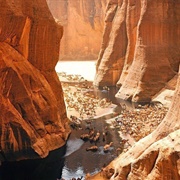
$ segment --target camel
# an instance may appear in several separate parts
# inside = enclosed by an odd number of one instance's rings
[[[95,146],[93,146],[86,148],[86,151],[97,151],[98,149],[98,147],[94,145]]]
[[[95,136],[94,135],[93,141],[96,142],[98,141],[100,136],[100,132],[98,131]]]
[[[82,140],[87,141],[89,138],[89,134],[82,134],[80,137]]]
[[[108,152],[113,143],[114,142],[109,142],[111,143],[107,144],[103,147],[104,151],[104,152]]]
[[[103,143],[106,139],[106,133],[104,131],[102,135],[103,135]]]

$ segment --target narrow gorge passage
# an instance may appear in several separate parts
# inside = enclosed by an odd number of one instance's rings
[[[146,135],[152,132],[158,125],[160,123],[167,112],[167,108],[163,107],[161,103],[149,103],[141,104],[128,102],[115,97],[115,95],[118,91],[119,87],[99,87],[93,86],[93,80],[95,73],[95,61],[59,61],[56,67],[56,71],[62,84],[66,106],[67,114],[69,118],[72,131],[67,144],[67,151],[65,157],[64,167],[62,171],[62,178],[66,179],[82,177],[84,179],[88,174],[91,175],[100,172],[103,167],[108,164],[120,154],[127,151],[134,143]],[[100,132],[100,139],[96,142],[88,139],[84,140],[80,137],[89,134],[91,127],[95,133]],[[103,146],[112,142],[113,144],[107,153],[103,151]],[[103,132],[107,132],[106,140],[103,140]],[[98,149],[86,152],[88,148],[93,148],[95,147]],[[149,116],[149,120],[145,119]]]
[[[0,180],[57,180],[61,179],[70,180],[133,180],[137,179],[146,180],[180,180],[180,174],[180,69],[180,0],[59,0],[58,0],[0,0]],[[65,73],[66,67],[71,69]],[[58,71],[58,65],[63,68]]]

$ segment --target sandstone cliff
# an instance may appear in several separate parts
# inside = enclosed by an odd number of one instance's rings
[[[120,86],[120,90],[116,96],[126,100],[131,100],[136,102],[149,101],[163,88],[165,87],[166,83],[174,77],[178,70],[178,65],[180,61],[179,56],[180,58],[180,25],[179,7],[180,2],[178,0],[172,1],[154,1],[140,0],[136,1],[132,0],[128,1],[124,0],[109,0],[105,21],[105,26],[103,38],[103,42],[97,63],[97,70],[94,85],[101,86],[107,85],[112,86],[116,85]]]
[[[97,59],[98,54],[99,52],[102,39],[103,26],[104,18],[104,13],[106,8],[107,0],[62,0],[64,1],[56,0],[47,0],[50,9],[55,18],[60,21],[64,28],[64,33],[61,44],[61,54],[60,59],[69,59],[76,60],[81,59],[85,60],[90,59]]]
[[[109,179],[114,180],[132,180],[136,179],[143,180],[160,180],[160,179],[164,180],[168,179],[169,180],[180,180],[180,148],[179,144],[180,136],[180,115],[179,111],[180,105],[180,71],[179,69],[178,80],[175,93],[172,104],[167,114],[164,119],[161,123],[157,128],[157,129],[150,134],[133,145],[130,150],[120,156],[112,162],[106,170],[107,171],[112,168],[115,169],[113,176]],[[107,180],[107,173],[103,175],[101,172],[100,179]],[[94,177],[88,179],[96,179],[97,175]]]
[[[60,40],[63,32],[62,26],[58,25],[54,20],[48,9],[47,4],[45,0],[30,1],[26,0],[22,1],[8,1],[0,0],[0,85],[1,83],[0,92],[0,151],[1,149],[0,161],[7,160],[16,160],[28,158],[43,157],[47,156],[50,151],[58,148],[64,145],[69,133],[68,123],[61,85],[55,71],[55,66],[58,60]]]
[[[121,87],[117,96],[121,98],[136,101],[150,101],[152,97],[164,88],[167,90],[173,90],[176,86],[175,93],[169,111],[159,126],[150,134],[136,143],[125,153],[121,155],[108,166],[106,170],[112,168],[115,170],[110,180],[132,180],[136,179],[143,180],[167,180],[180,180],[180,148],[179,144],[180,136],[180,115],[179,111],[180,107],[180,57],[180,45],[180,1],[161,1],[146,0],[136,1],[110,0],[106,17],[107,20],[104,35],[103,44],[97,65],[97,73],[94,84],[99,85],[114,85],[118,84]],[[116,41],[123,33],[126,38],[126,44],[122,43],[118,47]],[[107,173],[102,173],[88,179],[96,179],[97,176],[101,179],[107,179]],[[123,30],[119,30],[120,35],[114,33],[117,27],[119,28],[125,24]],[[116,17],[116,15],[121,12],[125,17]]]

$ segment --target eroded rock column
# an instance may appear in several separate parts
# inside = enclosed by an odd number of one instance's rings
[[[96,74],[94,82],[94,85],[98,86],[102,86],[109,85],[107,86],[115,85],[118,80],[122,70],[124,63],[126,53],[127,43],[126,15],[127,7],[127,1],[122,1],[118,2],[118,0],[110,0],[108,5],[107,8],[105,22],[105,26],[102,45],[97,62],[96,67]]]
[[[119,85],[120,89],[116,96],[123,99],[138,102],[150,101],[152,97],[162,89],[166,84],[170,80],[174,77],[178,69],[180,51],[179,47],[180,27],[179,25],[180,19],[178,11],[179,9],[179,1],[149,1],[145,0],[137,1],[130,0],[126,1],[121,0],[117,1],[109,1],[109,10],[106,14],[106,19],[111,13],[111,25],[106,24],[104,32],[103,44],[101,50],[97,64],[97,68],[96,77],[93,83],[98,86],[102,86],[107,85],[112,86]],[[119,28],[124,26],[125,27],[118,30],[115,34],[114,28]],[[114,40],[115,35],[123,38]]]

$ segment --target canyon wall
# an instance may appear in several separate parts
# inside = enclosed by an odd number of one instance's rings
[[[102,40],[104,16],[105,10],[106,8],[107,0],[47,0],[50,9],[55,18],[63,25],[64,29],[64,33],[61,44],[61,52],[60,59],[80,60],[84,60],[91,59],[89,60],[97,59],[101,44]]]
[[[65,107],[61,85],[55,71],[55,66],[59,58],[59,53],[60,39],[62,38],[63,30],[62,26],[56,23],[49,10],[45,0],[30,1],[28,0],[0,0],[0,85],[0,161],[4,161],[43,157],[47,156],[49,152],[64,145],[70,132],[68,125],[68,120]]]
[[[159,179],[167,180],[165,179],[172,180],[180,180],[180,148],[179,144],[180,138],[180,115],[179,111],[180,107],[180,67],[179,69],[178,78],[174,97],[173,98],[172,104],[167,114],[159,126],[150,134],[133,145],[127,152],[122,154],[117,158],[106,168],[106,172],[112,171],[114,168],[114,172],[112,176],[107,179],[113,180],[132,180],[136,179],[143,180],[161,180]],[[106,180],[109,173],[101,172],[100,176],[96,175],[88,179],[97,179],[98,176],[102,180]]]
[[[161,179],[176,180],[180,180],[180,148],[179,144],[180,138],[180,115],[179,111],[180,107],[180,45],[180,1],[158,0],[141,0],[136,1],[134,0],[124,1],[126,0],[112,1],[110,0],[107,13],[103,44],[97,64],[97,72],[94,84],[99,86],[110,85],[117,85],[121,88],[116,96],[123,99],[130,100],[137,102],[146,101],[151,101],[152,97],[165,87],[169,85],[169,89],[175,88],[175,92],[168,112],[163,120],[157,128],[150,134],[136,143],[126,152],[122,154],[106,167],[104,171],[88,179],[98,179],[125,180],[132,180],[136,179],[143,180],[157,180]],[[119,42],[123,35],[126,42]],[[124,17],[117,16],[118,12]],[[116,32],[117,28],[119,33]]]
[[[124,0],[110,0],[107,7],[105,22],[105,27],[103,37],[103,41],[96,68],[96,76],[94,82],[95,86],[114,86],[116,85],[120,87],[119,92],[115,95],[118,97],[127,100],[131,100],[135,102],[144,102],[151,101],[154,96],[163,88],[166,86],[167,82],[171,80],[177,73],[180,60],[180,20],[179,9],[180,3],[178,0],[172,1],[167,0],[163,1],[131,0],[128,1]]]

